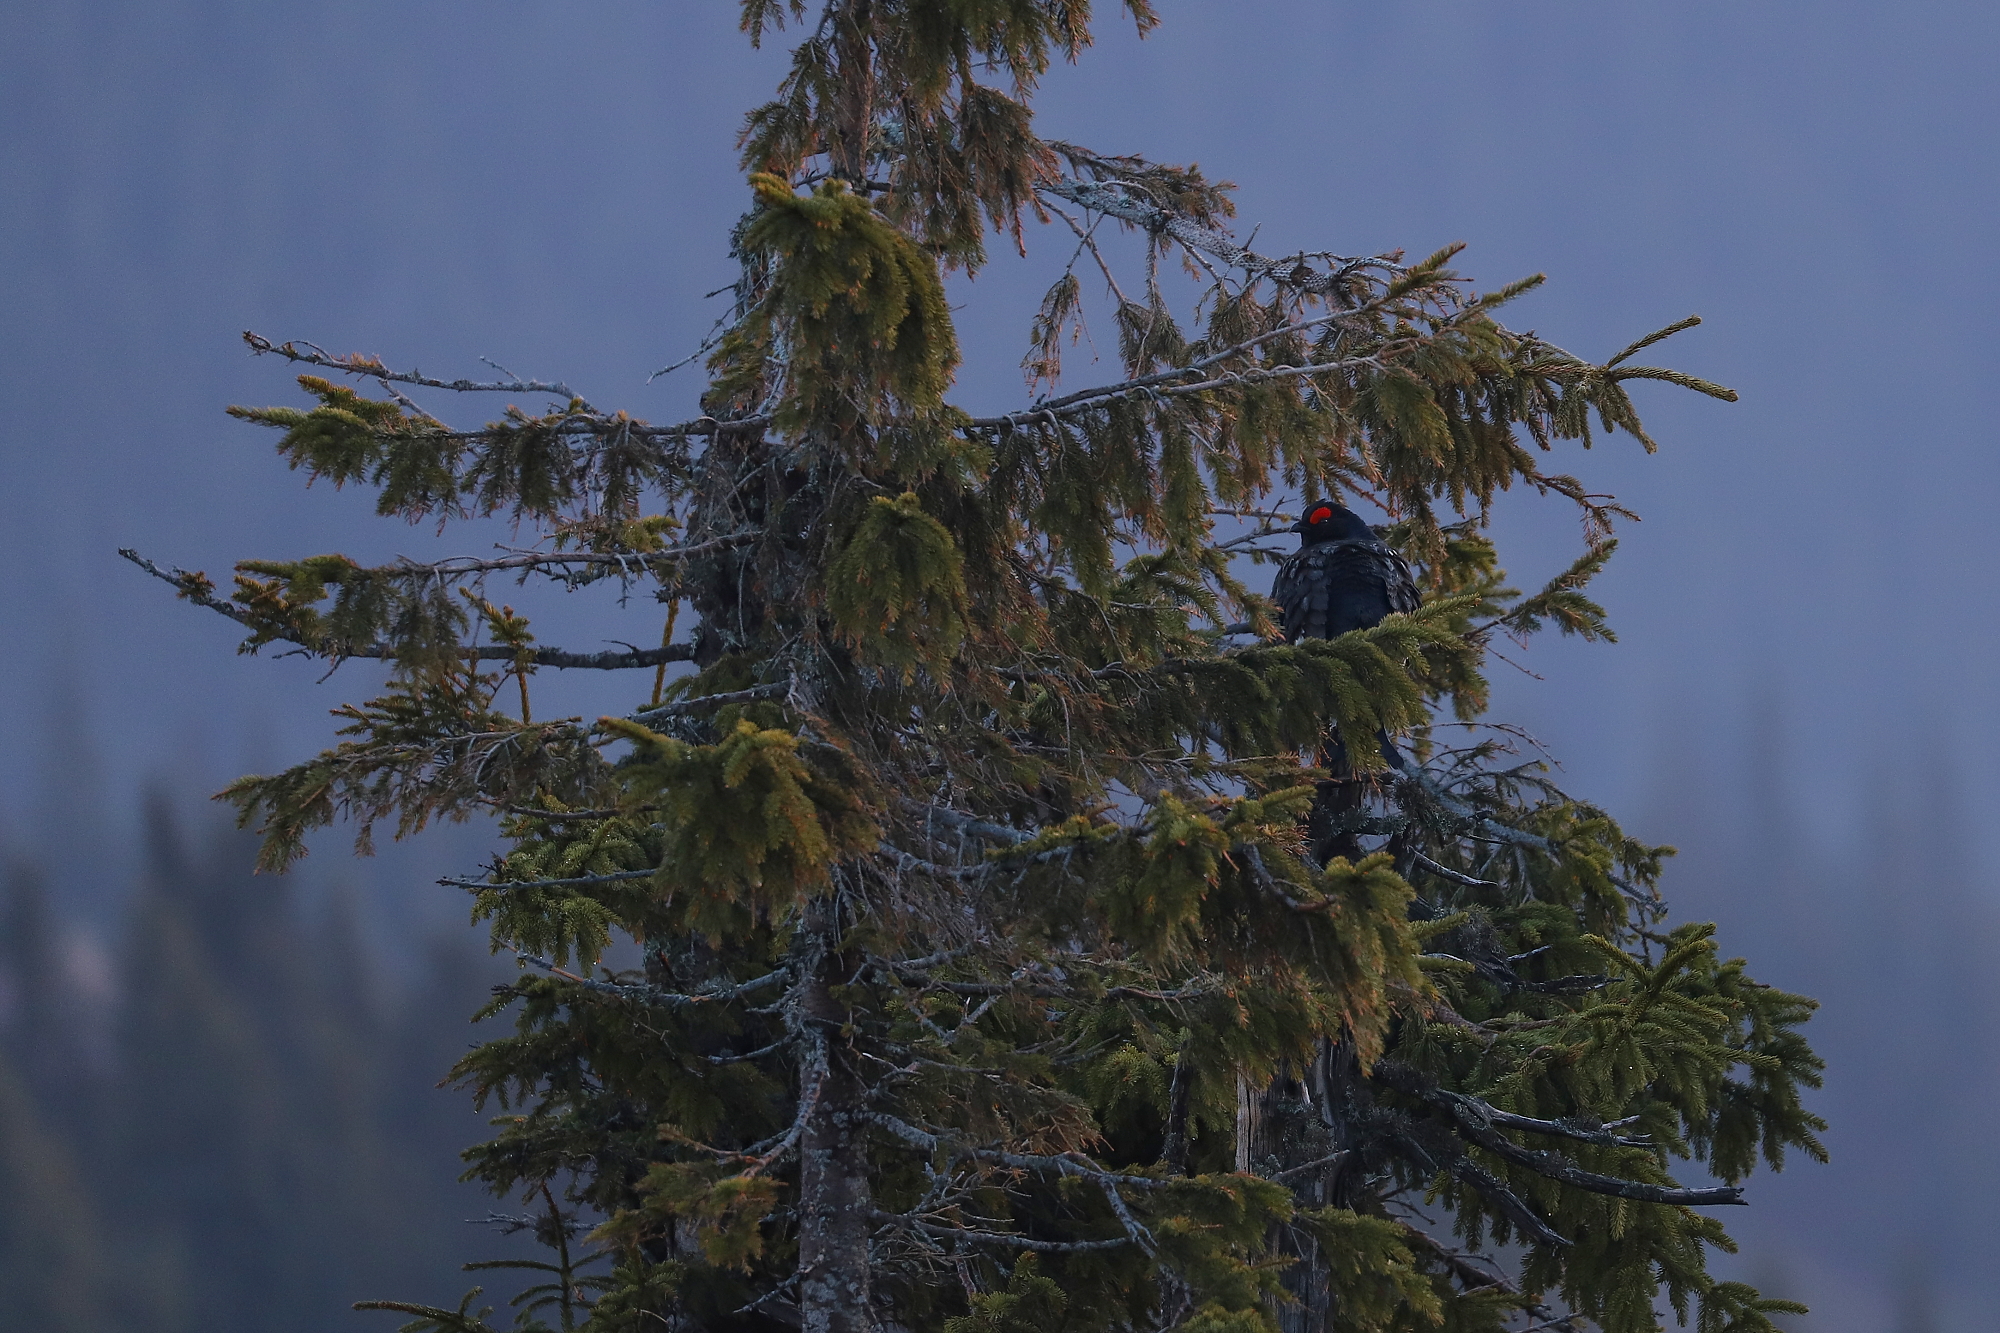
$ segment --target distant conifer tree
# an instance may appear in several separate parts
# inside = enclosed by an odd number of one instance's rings
[[[135,897],[119,983],[121,1039],[109,1096],[109,1132],[100,1148],[99,1210],[108,1223],[122,1328],[158,1333],[334,1329],[351,1322],[350,1303],[383,1280],[436,1270],[424,1260],[463,1232],[463,1204],[444,1217],[451,1155],[430,1142],[405,1146],[398,1137],[419,1138],[420,1117],[387,1085],[392,1041],[426,1037],[406,1020],[392,1036],[378,1020],[356,940],[336,909],[314,930],[288,895],[253,877],[254,840],[226,827],[188,838],[161,802],[152,805],[146,875]],[[439,1178],[419,1186],[407,1177],[419,1160]]]
[[[47,877],[38,865],[18,859],[0,871],[0,1046],[29,1096],[35,1101],[42,1123],[58,1134],[85,1161],[103,1126],[103,1046],[71,960],[66,959],[61,927],[53,916]]]
[[[0,1329],[46,1330],[50,1333],[95,1333],[106,1325],[107,1250],[84,1167],[91,1141],[90,1099],[100,1092],[76,1023],[76,999],[59,963],[40,876],[30,866],[9,864],[0,880]]]
[[[106,1326],[105,1282],[109,1266],[84,1177],[63,1138],[38,1118],[32,1099],[5,1055],[0,1051],[0,1294],[0,1328],[66,1333],[95,1333]]]
[[[752,113],[744,140],[750,208],[732,239],[741,267],[697,419],[655,426],[536,380],[446,381],[252,335],[252,348],[380,389],[302,375],[312,406],[232,410],[282,431],[281,453],[312,477],[375,487],[381,514],[422,522],[505,515],[544,539],[498,556],[368,567],[341,555],[242,563],[233,588],[132,557],[265,644],[392,665],[384,695],[341,710],[347,740],[309,762],[229,790],[281,868],[317,827],[501,815],[509,847],[470,889],[477,914],[528,969],[493,1002],[516,1026],[463,1059],[457,1076],[502,1115],[471,1168],[495,1193],[531,1199],[551,1255],[518,1307],[525,1328],[1010,1332],[1116,1329],[1653,1329],[1661,1302],[1708,1333],[1765,1329],[1785,1305],[1708,1275],[1703,1260],[1755,1162],[1820,1149],[1798,1095],[1820,1068],[1798,1031],[1812,1003],[1754,983],[1702,925],[1668,926],[1655,886],[1663,858],[1480,727],[1489,643],[1542,630],[1609,638],[1583,586],[1611,554],[1616,505],[1542,463],[1560,445],[1623,429],[1650,448],[1625,386],[1646,379],[1733,398],[1715,384],[1630,361],[1678,323],[1597,364],[1496,321],[1533,279],[1475,296],[1438,255],[1257,254],[1230,237],[1228,190],[1197,171],[1037,138],[1026,101],[1043,72],[1088,45],[1087,6],[1047,0],[830,0],[807,25],[776,99]],[[946,401],[960,359],[942,277],[981,265],[988,228],[1021,242],[1030,224],[1060,227],[1070,260],[1033,321],[1029,377],[1052,386],[1100,283],[1120,373],[983,418]],[[1423,591],[1422,608],[1331,639],[1284,643],[1249,577],[1304,497],[1375,505]],[[1587,549],[1534,595],[1508,589],[1484,523],[1496,494],[1519,485],[1578,507]],[[618,584],[644,647],[577,652],[549,645],[488,590],[501,580]],[[625,716],[552,717],[530,686],[550,668],[643,672]],[[407,396],[426,387],[548,401],[461,430]],[[475,1295],[456,1308],[401,1305],[423,1328],[488,1329]],[[802,1],[745,0],[752,40],[808,15]],[[1317,802],[1352,855],[1316,864],[1305,833]],[[595,963],[621,937],[641,945],[643,969],[615,974]],[[1679,1186],[1677,1159],[1724,1183]]]

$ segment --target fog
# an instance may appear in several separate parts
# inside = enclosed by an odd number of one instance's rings
[[[1550,277],[1508,320],[1593,358],[1692,312],[1707,322],[1656,349],[1657,360],[1739,389],[1733,406],[1655,385],[1636,392],[1660,453],[1619,434],[1553,461],[1641,513],[1598,590],[1622,639],[1616,646],[1535,645],[1498,684],[1496,714],[1528,726],[1562,762],[1566,784],[1686,852],[1667,879],[1679,915],[1715,918],[1761,977],[1820,997],[1833,1163],[1753,1180],[1739,1272],[1815,1304],[1808,1329],[1990,1327],[2000,1170],[1978,1108],[1997,1088],[1996,860],[1982,833],[1999,787],[1989,513],[2000,472],[1990,427],[1999,267],[1989,241],[2000,193],[2000,11],[1974,3],[1585,5],[1555,2],[1165,4],[1161,29],[1141,43],[1105,4],[1097,49],[1049,77],[1038,105],[1044,134],[1185,163],[1238,183],[1239,229],[1266,251],[1469,248],[1457,265],[1487,288],[1538,271]],[[285,367],[245,352],[245,328],[456,376],[492,360],[656,420],[687,410],[697,382],[647,374],[690,353],[719,310],[702,295],[727,281],[726,232],[748,197],[732,148],[740,118],[781,76],[784,40],[751,52],[722,1],[359,0],[319,7],[208,0],[8,0],[0,5],[0,617],[0,845],[45,868],[78,958],[111,957],[139,867],[141,793],[161,789],[185,813],[233,775],[306,755],[331,737],[326,711],[372,684],[366,669],[237,656],[235,631],[117,558],[119,546],[219,576],[237,559],[345,551],[365,560],[442,549],[434,533],[373,519],[367,496],[302,487],[260,429],[224,417],[224,404],[296,401]],[[302,882],[355,889],[386,974],[420,991],[421,939],[465,933],[463,901],[431,880],[474,864],[486,844],[477,828],[450,830],[363,864],[323,837]],[[1044,264],[1000,255],[958,298],[968,406],[1025,399],[1016,368]],[[1579,533],[1560,501],[1507,496],[1501,547],[1517,580],[1533,584],[1573,556]],[[549,623],[598,637],[589,604],[558,607]],[[443,546],[471,551],[500,532],[453,534]]]

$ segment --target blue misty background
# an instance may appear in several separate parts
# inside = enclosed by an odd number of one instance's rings
[[[1766,979],[1821,996],[1834,1164],[1760,1181],[1730,1222],[1747,1244],[1738,1271],[1818,1307],[1804,1328],[1975,1329],[1994,1300],[2000,1164],[1979,1108],[2000,1092],[1995,864],[1982,833],[1996,794],[1990,382],[1994,379],[1997,13],[1989,5],[1434,3],[1166,4],[1163,28],[1142,44],[1106,15],[1099,49],[1049,79],[1039,105],[1044,133],[1201,166],[1232,181],[1260,249],[1427,250],[1468,240],[1460,267],[1486,284],[1548,272],[1511,321],[1595,357],[1689,312],[1709,322],[1659,349],[1659,359],[1739,388],[1739,405],[1641,388],[1659,456],[1620,436],[1558,462],[1644,514],[1599,589],[1624,637],[1614,648],[1535,645],[1498,707],[1549,743],[1573,786],[1685,851],[1668,884],[1681,914],[1715,918]],[[658,420],[687,410],[694,380],[644,377],[691,350],[718,310],[701,295],[728,280],[723,236],[746,199],[731,147],[740,115],[780,77],[783,49],[749,52],[728,4],[407,0],[300,6],[202,0],[0,2],[0,534],[0,837],[49,887],[67,982],[104,1034],[136,1003],[131,903],[162,876],[142,834],[141,794],[204,847],[207,793],[246,768],[276,766],[327,742],[326,710],[374,683],[364,667],[319,684],[309,663],[236,657],[230,625],[184,606],[114,555],[120,545],[219,575],[237,558],[341,550],[365,559],[479,548],[505,531],[436,535],[373,520],[365,497],[304,488],[224,403],[295,401],[283,366],[245,354],[243,328],[459,375],[492,359]],[[439,952],[475,947],[459,900],[431,880],[477,862],[483,831],[456,828],[356,863],[335,836],[274,897],[315,930],[352,903],[373,1005],[412,1032],[434,1017]],[[1046,235],[1038,261],[999,260],[961,293],[967,405],[1015,402],[1026,320],[1063,237]],[[1545,577],[1574,552],[1576,527],[1556,503],[1509,497],[1501,524],[1517,578]],[[439,1229],[425,1290],[316,1293],[315,1327],[367,1327],[337,1306],[360,1295],[456,1296],[451,1264],[486,1242]],[[546,642],[646,636],[605,600],[571,599],[537,621]],[[573,711],[616,707],[620,685],[565,684]],[[119,1042],[105,1035],[94,1058],[115,1077]],[[29,1022],[16,977],[6,1022]],[[498,406],[431,403],[470,420]]]

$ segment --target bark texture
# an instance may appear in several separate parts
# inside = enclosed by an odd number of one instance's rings
[[[847,1058],[839,1036],[848,1016],[831,988],[852,969],[843,969],[834,904],[824,899],[810,910],[805,930],[815,946],[815,965],[801,1001],[802,1021],[817,1033],[825,1063],[816,1088],[804,1093],[813,1099],[801,1127],[798,1213],[800,1309],[802,1333],[872,1333],[876,1331],[869,1250],[871,1199],[866,1141],[866,1088]]]

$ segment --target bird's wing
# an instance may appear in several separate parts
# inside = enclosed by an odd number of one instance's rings
[[[1403,614],[1412,613],[1421,607],[1421,595],[1407,563],[1400,554],[1385,546],[1382,550],[1385,576],[1385,584],[1391,611]]]
[[[1380,542],[1359,540],[1314,544],[1287,557],[1273,583],[1273,597],[1280,606],[1286,639],[1329,638],[1350,630],[1375,625],[1388,613],[1414,611],[1421,601],[1407,566],[1399,556]]]
[[[1309,602],[1315,572],[1307,559],[1318,549],[1309,547],[1293,553],[1282,562],[1273,584],[1272,595],[1280,610],[1280,624],[1287,642],[1296,642],[1305,637],[1319,637],[1309,632],[1310,607]]]

